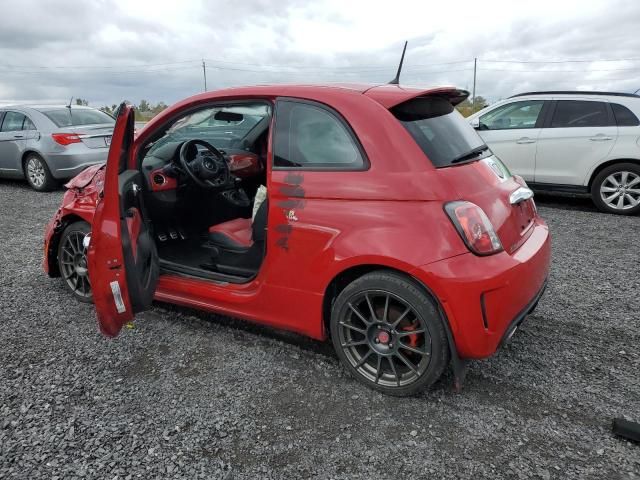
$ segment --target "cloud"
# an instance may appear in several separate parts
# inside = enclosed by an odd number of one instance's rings
[[[87,98],[93,106],[117,103],[123,99],[173,102],[203,90],[202,58],[206,60],[208,89],[237,85],[283,82],[386,82],[394,76],[404,39],[410,40],[402,80],[406,84],[435,84],[450,83],[471,89],[473,78],[473,58],[478,57],[477,93],[493,101],[525,90],[578,88],[629,91],[640,88],[640,61],[577,63],[503,63],[498,60],[548,61],[552,60],[637,58],[636,32],[640,19],[640,4],[632,0],[617,0],[592,2],[537,0],[535,9],[522,2],[493,1],[439,2],[410,1],[393,3],[327,0],[312,2],[297,0],[194,1],[168,2],[145,0],[99,0],[90,2],[24,0],[3,5],[0,20],[0,102],[20,100],[62,102],[73,96]]]

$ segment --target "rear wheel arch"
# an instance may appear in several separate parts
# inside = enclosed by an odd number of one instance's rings
[[[84,222],[91,225],[87,220],[75,214],[68,214],[61,218],[53,233],[48,247],[47,258],[47,262],[49,270],[49,276],[54,277],[58,277],[61,275],[58,264],[58,249],[60,240],[64,231],[68,225],[77,222]]]
[[[43,155],[39,152],[33,149],[28,149],[23,152],[21,159],[20,166],[22,169],[22,173],[26,178],[26,161],[29,156],[32,155],[38,156],[47,166],[48,167],[49,166],[46,160]]]
[[[590,192],[592,187],[595,179],[601,171],[607,168],[616,164],[628,163],[632,163],[640,166],[640,159],[636,158],[622,158],[618,159],[609,160],[597,166],[591,174],[589,179],[588,186]]]
[[[336,274],[326,287],[323,298],[323,309],[322,316],[324,333],[329,337],[330,335],[330,328],[331,310],[335,300],[345,287],[357,279],[368,273],[381,271],[397,275],[415,284],[426,295],[432,299],[440,314],[446,331],[452,353],[457,352],[449,320],[439,300],[430,288],[417,278],[402,270],[385,265],[379,264],[362,264],[347,268]]]

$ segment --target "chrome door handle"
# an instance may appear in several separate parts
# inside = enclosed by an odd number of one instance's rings
[[[607,136],[603,135],[597,135],[595,136],[590,138],[591,141],[607,141],[612,140],[612,137]]]
[[[528,137],[522,137],[515,142],[518,144],[528,144],[535,143],[535,140]]]
[[[526,187],[520,187],[511,193],[509,199],[511,204],[514,205],[518,204],[522,202],[530,199],[534,197],[534,192],[530,189]]]

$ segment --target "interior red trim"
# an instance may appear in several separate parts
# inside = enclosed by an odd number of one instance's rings
[[[149,183],[153,192],[157,192],[161,191],[172,190],[177,188],[177,179],[168,176],[164,173],[162,167],[154,170],[149,173]],[[162,182],[158,181],[162,177]]]
[[[209,233],[223,235],[234,243],[244,247],[249,247],[253,244],[252,237],[252,220],[250,219],[240,218],[221,223],[213,226],[209,228]]]

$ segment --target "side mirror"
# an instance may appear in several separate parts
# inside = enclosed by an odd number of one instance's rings
[[[472,119],[470,123],[473,128],[477,130],[480,128],[480,122],[479,117],[475,117],[477,118]]]

